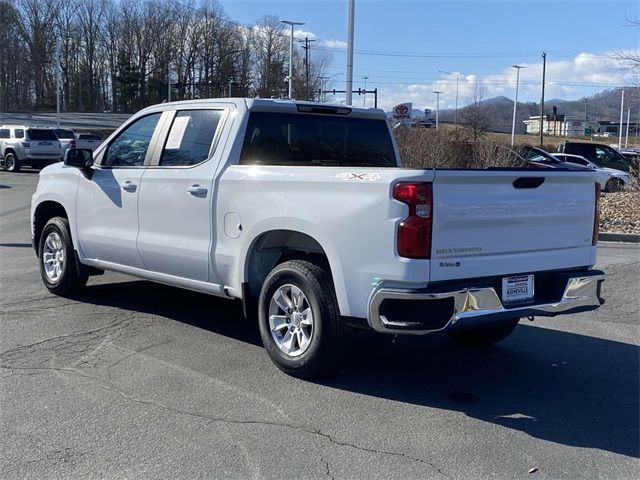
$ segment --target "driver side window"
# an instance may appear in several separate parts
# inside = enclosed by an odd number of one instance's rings
[[[107,167],[139,167],[143,165],[152,137],[162,113],[155,113],[139,119],[122,131],[114,141],[109,145],[103,160],[100,166]]]

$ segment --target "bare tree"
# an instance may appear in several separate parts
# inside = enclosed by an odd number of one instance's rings
[[[256,93],[262,97],[281,97],[285,96],[285,64],[287,56],[287,37],[278,18],[274,16],[266,16],[259,20],[255,28],[256,70]]]
[[[172,99],[219,97],[228,95],[243,96],[283,97],[287,95],[286,77],[289,58],[289,34],[276,16],[264,16],[253,26],[244,26],[228,18],[218,0],[0,0],[0,107],[4,110],[27,108],[50,109],[55,105],[55,43],[59,40],[62,77],[62,110],[105,110],[130,112],[167,99],[168,82],[177,83],[179,88],[172,90]],[[315,54],[307,67],[300,46],[296,45],[294,59],[294,92],[296,98],[313,98],[327,65],[326,57]]]
[[[469,98],[468,105],[461,110],[461,119],[466,133],[471,141],[476,142],[482,140],[485,136],[491,124],[483,103],[484,93],[483,88],[476,83],[471,97]]]

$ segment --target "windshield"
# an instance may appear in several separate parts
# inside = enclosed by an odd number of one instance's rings
[[[251,112],[249,119],[240,162],[241,164],[339,166],[341,167],[352,166],[397,167],[396,159],[390,134],[385,120],[364,119],[333,115],[301,114],[261,112]]]
[[[62,129],[56,129],[55,132],[58,138],[61,139],[75,139],[75,136],[73,132],[74,131]]]
[[[58,138],[53,130],[47,129],[28,129],[28,139],[35,141],[57,141]]]
[[[633,162],[632,160],[625,157],[616,150],[605,145],[600,145],[596,147],[596,158],[592,160],[598,167],[605,168],[610,168],[619,170],[628,171]]]
[[[528,147],[524,146],[521,151],[522,151],[521,155],[526,159],[534,162],[538,162],[554,164],[561,163],[558,159],[547,153],[539,149],[532,147]]]

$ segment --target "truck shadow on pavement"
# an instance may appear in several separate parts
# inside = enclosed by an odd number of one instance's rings
[[[314,383],[322,386],[427,407],[461,412],[469,417],[523,432],[533,437],[573,447],[593,448],[633,457],[639,457],[640,349],[635,345],[537,327],[533,324],[521,323],[512,336],[499,344],[485,349],[460,348],[443,335],[392,338],[363,332],[355,336],[338,375]],[[256,323],[243,318],[240,303],[142,281],[90,286],[77,300],[160,316],[254,345],[262,345]],[[273,374],[280,375],[274,367]]]

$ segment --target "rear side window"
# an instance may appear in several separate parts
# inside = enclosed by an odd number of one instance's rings
[[[192,110],[190,111],[179,111],[175,117],[165,143],[159,163],[160,166],[190,166],[198,164],[208,159],[214,137],[223,112],[219,110]]]
[[[15,138],[24,138],[24,130],[22,129],[15,129],[14,132]]]
[[[397,166],[391,137],[385,120],[379,120],[317,114],[302,114],[259,112],[250,112],[247,130],[244,140],[240,163],[245,164],[308,166],[331,166],[348,167],[352,166],[393,167]]]
[[[73,131],[64,129],[56,129],[55,132],[58,138],[61,139],[75,139],[75,136]]]
[[[58,139],[56,135],[53,130],[47,129],[27,129],[29,139],[33,141],[57,141]]]
[[[10,130],[8,129],[0,129],[0,138],[10,138]]]

